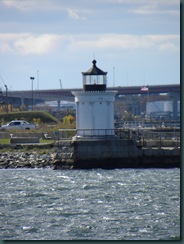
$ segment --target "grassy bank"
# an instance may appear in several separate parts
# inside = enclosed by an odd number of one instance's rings
[[[4,113],[0,113],[0,122],[1,124],[5,124],[13,120],[17,119],[18,120],[25,120],[29,122],[30,123],[34,123],[39,124],[39,128],[28,131],[22,131],[22,132],[27,133],[33,132],[50,133],[54,133],[52,132],[57,131],[60,129],[75,129],[75,123],[63,123],[56,118],[50,114],[46,112],[42,111],[25,111],[23,112],[16,112]],[[14,130],[16,129],[9,131],[6,132],[12,133],[17,132],[21,132],[20,130]]]
[[[0,139],[0,145],[2,145],[7,144],[5,145],[10,144],[10,139]],[[54,140],[47,140],[41,139],[40,138],[39,143],[46,143],[48,144],[51,143],[49,144],[54,143]]]
[[[0,113],[0,118],[1,124],[3,124],[11,121],[12,120],[16,120],[14,119],[21,120],[25,120],[31,123],[35,121],[33,120],[37,120],[41,123],[46,124],[56,124],[60,122],[59,120],[50,114],[46,112],[42,111],[23,111],[21,112],[16,112],[4,113]]]

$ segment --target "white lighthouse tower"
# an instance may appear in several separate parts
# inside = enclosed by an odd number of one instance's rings
[[[114,136],[114,103],[116,91],[107,91],[106,89],[107,77],[106,79],[107,72],[103,71],[96,66],[96,60],[92,60],[92,66],[87,72],[82,72],[83,80],[83,91],[74,91],[72,92],[75,97],[76,107],[76,123],[77,135],[82,136],[106,136],[106,135],[110,136]]]

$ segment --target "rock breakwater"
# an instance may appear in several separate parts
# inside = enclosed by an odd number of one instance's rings
[[[71,159],[63,158],[63,150],[66,151],[66,147],[58,146],[51,144],[47,144],[43,145],[0,145],[0,169],[6,169],[27,168],[48,168],[57,169],[58,167],[61,169],[71,169],[72,167],[72,163],[73,163]]]
[[[62,163],[62,160],[58,152],[50,152],[48,149],[48,152],[46,152],[42,153],[33,151],[29,152],[24,152],[18,151],[12,152],[12,151],[7,153],[7,152],[0,153],[0,169],[7,169],[26,168],[48,168],[57,169],[58,167],[61,169],[71,169],[72,167],[71,160],[70,162],[65,160]]]
[[[52,154],[47,153],[41,154],[38,153],[33,151],[34,152],[26,152],[14,151],[16,152],[11,152],[5,153],[7,152],[1,153],[0,154],[0,166],[1,170],[3,168],[7,169],[8,168],[31,168],[36,168],[51,167],[52,162],[53,158],[52,159]]]
[[[54,144],[53,144],[15,145],[0,145],[0,169],[27,168],[41,168],[64,169],[86,169],[101,168],[105,169],[126,168],[148,168],[155,167],[159,168],[180,167],[180,148],[138,148],[133,140],[110,140],[100,141],[96,140],[84,141],[78,141],[64,140]]]

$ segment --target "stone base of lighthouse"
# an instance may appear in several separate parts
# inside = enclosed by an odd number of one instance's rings
[[[72,92],[75,97],[76,107],[76,117],[77,135],[82,136],[105,136],[109,135],[113,136],[114,134],[114,103],[116,91],[95,91],[91,92],[79,91],[76,91]]]

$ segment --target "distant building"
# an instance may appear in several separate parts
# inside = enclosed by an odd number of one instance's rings
[[[168,117],[173,117],[173,101],[155,101],[153,102],[147,102],[146,107],[146,114],[151,116],[152,117],[156,117],[161,116],[166,117],[170,116]]]
[[[50,107],[51,107],[52,111],[57,111],[69,109],[76,110],[76,107],[75,102],[67,102],[61,101],[58,107],[58,102],[56,101],[51,101],[49,102],[45,102],[45,106],[46,105]]]
[[[75,102],[66,102],[62,101],[59,103],[59,107],[58,104],[58,102],[56,101],[46,101],[46,102],[42,104],[38,104],[39,109],[40,108],[42,107],[44,110],[44,107],[49,107],[50,111],[52,112],[56,112],[68,109],[75,110],[76,110],[76,107]]]
[[[152,102],[147,102],[146,107],[146,113],[151,114],[151,113],[162,112],[173,112],[173,102],[171,101],[156,101]]]

